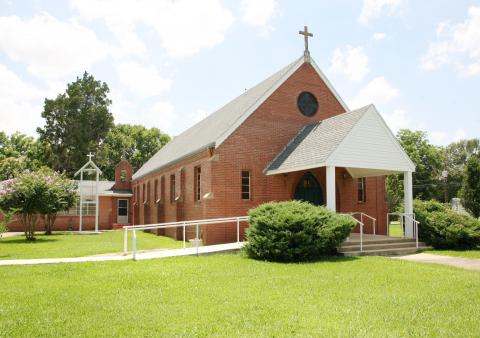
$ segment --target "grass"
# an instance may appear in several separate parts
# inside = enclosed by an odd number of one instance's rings
[[[82,235],[67,233],[55,233],[49,236],[41,235],[36,235],[37,239],[32,242],[27,242],[23,236],[8,237],[0,240],[0,260],[13,259],[50,258],[77,257],[108,253],[123,252],[123,231],[110,231],[99,234],[86,234]],[[172,248],[180,248],[183,243],[167,237],[137,231],[137,250]],[[131,248],[131,234],[129,234],[129,248]]]
[[[443,250],[435,249],[423,251],[426,253],[439,255],[443,255],[456,257],[467,258],[473,258],[480,259],[480,248],[476,249],[470,250]]]
[[[400,261],[380,257],[336,258],[310,264],[285,264],[254,261],[232,254],[139,261],[63,264],[36,266],[0,267],[0,279],[2,283],[2,296],[0,300],[0,337],[108,336],[141,337],[164,336],[272,337],[295,336],[354,337],[405,337],[409,336],[448,337],[480,337],[480,272],[435,265]]]
[[[400,225],[400,222],[390,222],[389,229],[389,236],[394,237],[402,237],[403,233],[402,229]]]

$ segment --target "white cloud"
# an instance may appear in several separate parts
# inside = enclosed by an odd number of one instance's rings
[[[433,131],[429,133],[429,138],[432,143],[438,145],[442,145],[446,144],[448,139],[448,135],[446,132],[440,131]]]
[[[383,77],[377,77],[372,80],[363,87],[357,95],[353,99],[348,101],[348,105],[353,108],[358,108],[366,105],[372,103],[379,105],[386,103],[390,101],[399,95],[399,91],[395,88]]]
[[[471,6],[468,10],[468,17],[462,22],[453,25],[448,22],[441,22],[436,29],[437,40],[430,43],[427,51],[421,60],[421,68],[428,71],[435,70],[444,65],[453,65],[460,74],[466,76],[472,76],[480,73],[480,7]]]
[[[30,73],[46,81],[56,81],[79,74],[92,66],[106,57],[108,53],[108,46],[97,39],[95,32],[81,25],[73,19],[68,21],[61,21],[47,14],[41,14],[29,19],[23,19],[16,16],[0,17],[0,51],[4,52],[13,61],[25,64]]]
[[[211,48],[221,43],[227,31],[233,23],[233,16],[228,9],[224,7],[220,0],[210,0],[198,1],[194,0],[160,1],[143,0],[139,1],[129,0],[122,1],[112,0],[71,0],[71,5],[86,19],[102,19],[108,28],[120,42],[126,37],[126,43],[123,43],[123,51],[135,53],[140,52],[145,48],[136,31],[138,24],[146,26],[154,30],[160,38],[162,47],[166,50],[171,57],[183,57],[190,56],[205,48]]]
[[[241,9],[242,17],[242,21],[247,24],[253,26],[261,28],[261,35],[266,35],[274,29],[270,24],[271,20],[278,14],[278,4],[276,0],[264,0],[260,1],[256,0],[242,0],[240,5]]]
[[[42,124],[41,114],[42,108],[41,103],[45,93],[41,90],[24,81],[4,65],[0,63],[0,129],[10,134],[16,131],[19,131],[31,135],[35,135],[36,131],[36,127]]]
[[[171,80],[162,77],[154,65],[143,65],[139,63],[131,61],[126,62],[120,62],[117,66],[117,72],[121,83],[127,87],[132,92],[141,97],[149,97],[158,95],[171,87]]]
[[[462,128],[458,128],[455,132],[454,136],[453,137],[453,141],[457,141],[467,139],[467,132]]]
[[[381,113],[387,124],[394,133],[398,132],[401,129],[409,128],[411,126],[411,122],[406,111],[401,109],[396,109],[392,111],[394,112],[388,113]]]
[[[369,21],[378,17],[382,15],[389,15],[389,16],[400,13],[404,8],[406,4],[406,0],[364,0],[361,13],[358,19],[359,22],[363,24],[368,24]]]
[[[348,45],[342,48],[336,48],[333,53],[331,60],[331,64],[329,70],[334,73],[339,73],[345,75],[349,79],[353,81],[360,81],[367,75],[369,71],[368,64],[368,58],[364,51],[362,47],[353,47]]]
[[[373,38],[374,40],[379,41],[380,41],[386,38],[386,34],[385,33],[377,32],[378,33],[374,33]]]
[[[156,127],[171,134],[174,128],[174,124],[177,117],[174,106],[168,102],[157,102],[151,107],[143,117],[146,126]]]
[[[448,131],[450,132],[441,131],[435,131],[429,132],[429,138],[432,143],[438,145],[442,145],[444,146],[456,141],[464,140],[468,138],[467,132],[462,128],[458,128],[454,131]]]

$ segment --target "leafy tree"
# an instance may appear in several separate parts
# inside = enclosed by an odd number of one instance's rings
[[[77,198],[76,190],[77,186],[75,182],[65,178],[65,176],[48,170],[45,171],[48,184],[48,189],[44,197],[44,205],[42,211],[41,211],[44,216],[45,232],[46,235],[51,235],[52,231],[58,212],[67,210],[75,205]]]
[[[478,218],[480,215],[480,159],[476,156],[471,156],[468,160],[466,165],[461,195],[463,199],[463,203],[465,208],[473,215]]]
[[[13,213],[19,218],[23,225],[25,230],[25,235],[27,240],[35,240],[35,232],[39,216],[43,214],[52,214],[62,210],[67,210],[72,206],[71,200],[75,201],[76,192],[75,186],[67,181],[64,177],[54,173],[47,173],[44,171],[37,172],[25,172],[13,179],[2,182],[0,189],[0,209],[7,213]]]
[[[0,181],[12,178],[25,170],[29,170],[33,171],[38,169],[47,164],[47,159],[49,155],[49,149],[47,145],[29,136],[17,132],[9,136],[2,132],[0,132]]]
[[[413,192],[414,198],[427,199],[438,198],[441,194],[441,184],[440,180],[443,167],[443,155],[441,149],[429,143],[426,132],[420,131],[413,131],[406,129],[402,129],[396,134],[399,141],[409,156],[416,166],[416,171],[413,175]],[[403,175],[390,175],[387,179],[386,187],[387,191],[387,199],[393,203],[390,207],[392,209],[396,208],[403,199]]]
[[[41,141],[50,145],[52,154],[50,165],[54,170],[65,172],[68,176],[72,176],[76,170],[84,164],[86,154],[91,151],[95,151],[102,142],[113,125],[113,117],[109,109],[111,101],[107,96],[109,89],[106,83],[95,80],[93,76],[85,72],[81,78],[77,77],[76,81],[67,85],[66,92],[59,95],[54,99],[46,99],[42,116],[45,120],[45,126],[37,129]]]
[[[118,124],[109,131],[97,154],[97,162],[102,168],[103,173],[106,178],[110,180],[114,180],[114,169],[118,162],[123,158],[128,160],[131,164],[134,170],[138,169],[161,148],[170,140],[170,137],[156,128],[152,128],[148,129],[140,125]]]
[[[473,155],[480,153],[480,139],[471,139],[469,140],[463,140],[452,143],[445,148],[445,167],[448,172],[448,175],[446,183],[447,187],[447,199],[459,196],[459,192],[464,180],[465,168],[468,158]]]

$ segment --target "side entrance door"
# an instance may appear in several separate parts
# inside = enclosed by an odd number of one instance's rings
[[[117,204],[117,223],[120,224],[127,224],[128,222],[128,200],[126,199],[118,199]]]

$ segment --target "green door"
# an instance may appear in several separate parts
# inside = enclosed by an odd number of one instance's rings
[[[303,176],[297,185],[295,190],[294,199],[309,202],[315,205],[324,205],[323,194],[321,188],[318,182],[314,176],[310,172],[306,172]]]

